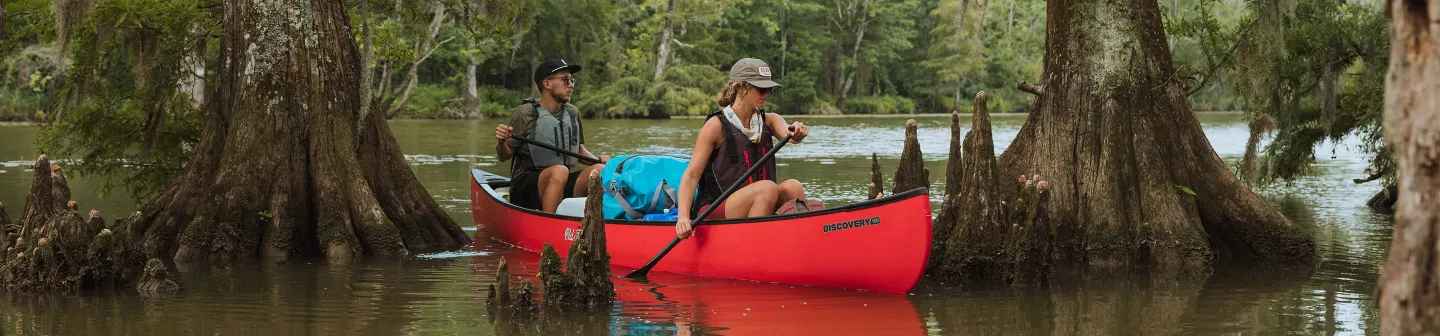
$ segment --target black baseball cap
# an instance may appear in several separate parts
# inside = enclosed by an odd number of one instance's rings
[[[542,62],[536,69],[533,79],[537,84],[544,79],[555,73],[563,70],[568,71],[571,73],[578,73],[581,69],[580,65],[568,62],[562,59],[549,59]]]

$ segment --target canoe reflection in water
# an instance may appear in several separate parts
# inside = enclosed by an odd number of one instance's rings
[[[642,281],[619,278],[614,279],[617,295],[616,306],[605,316],[590,316],[582,314],[545,315],[531,325],[494,325],[498,334],[591,334],[596,332],[608,334],[776,335],[922,335],[926,333],[924,323],[907,295],[827,288],[766,283],[655,272]],[[517,249],[508,249],[501,253],[507,260],[513,289],[526,279],[538,284],[539,254]],[[472,258],[474,274],[481,279],[494,279],[494,256]],[[612,267],[612,274],[626,274],[629,268]],[[537,286],[537,300],[544,290]]]

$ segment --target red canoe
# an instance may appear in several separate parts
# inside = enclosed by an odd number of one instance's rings
[[[652,269],[657,271],[768,282],[902,293],[910,291],[923,275],[931,245],[931,209],[927,190],[921,188],[879,199],[799,214],[753,218],[706,221],[696,228],[695,236],[680,243]],[[580,218],[536,211],[512,205],[503,199],[500,192],[510,185],[507,178],[473,168],[471,191],[473,220],[480,229],[490,230],[502,241],[530,251],[540,251],[545,243],[551,244],[563,255],[580,232]],[[674,222],[607,220],[605,230],[611,262],[615,266],[638,268],[650,260],[675,237]]]

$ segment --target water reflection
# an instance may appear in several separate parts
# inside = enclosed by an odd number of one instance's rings
[[[502,255],[511,261],[511,274],[533,278],[538,254],[516,249],[475,230],[476,247],[396,261],[372,261],[351,265],[332,265],[322,262],[266,263],[172,271],[184,289],[177,297],[150,301],[131,291],[82,293],[69,296],[34,296],[0,292],[0,327],[6,335],[95,334],[150,335],[188,334],[481,334],[855,334],[916,335],[1095,334],[1376,334],[1378,319],[1372,297],[1391,234],[1391,216],[1370,211],[1362,204],[1379,186],[1352,184],[1349,179],[1363,177],[1366,165],[1351,137],[1323,148],[1314,175],[1256,191],[1316,238],[1322,261],[1315,270],[1279,270],[1263,268],[1222,268],[1206,276],[1170,277],[1141,274],[1075,276],[1054,281],[1047,291],[957,287],[927,281],[913,295],[896,295],[652,273],[648,283],[618,281],[619,305],[603,315],[545,317],[549,324],[527,324],[512,330],[496,328],[484,307],[485,289],[494,282],[495,263]],[[781,174],[801,180],[812,195],[836,206],[865,199],[870,153],[878,153],[888,179],[899,157],[904,119],[798,119],[812,126],[813,137],[780,153]],[[478,168],[504,174],[509,166],[494,159],[493,121],[397,121],[390,124],[416,175],[435,198],[465,229],[474,231],[468,210],[468,169]],[[669,153],[689,151],[698,120],[586,120],[588,146],[604,153]],[[21,209],[30,172],[4,166],[35,159],[32,144],[34,128],[0,126],[0,198],[14,217]],[[1201,116],[1205,131],[1220,156],[1231,162],[1243,153],[1246,128],[1239,116]],[[949,145],[948,118],[923,118],[919,134],[934,188],[943,188],[944,155]],[[70,182],[81,207],[100,209],[109,219],[136,209],[123,193],[100,198],[97,178],[77,175]],[[997,150],[1003,150],[1023,121],[1023,116],[996,116]]]

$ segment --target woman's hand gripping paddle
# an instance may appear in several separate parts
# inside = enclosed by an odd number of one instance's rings
[[[764,163],[769,160],[786,144],[790,142],[792,135],[787,136],[756,162],[741,176],[720,195],[712,204],[699,214],[697,218],[693,220],[692,227],[698,227],[704,219],[719,207],[729,196],[742,187],[745,181],[752,175],[761,168]],[[624,276],[626,278],[644,278],[652,268],[683,239],[677,236],[649,262],[642,267]],[[792,126],[788,129],[793,133],[794,127]],[[686,211],[684,208],[679,211]]]

